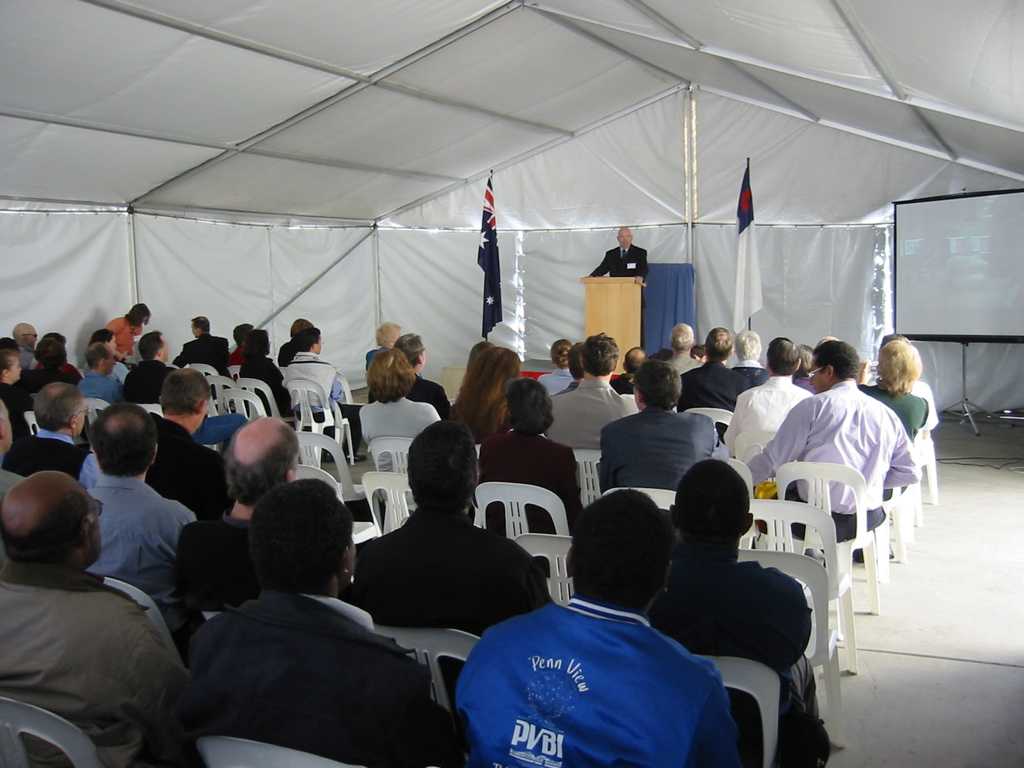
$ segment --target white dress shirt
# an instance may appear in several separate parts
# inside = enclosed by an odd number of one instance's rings
[[[746,431],[763,431],[776,432],[793,406],[802,400],[811,397],[811,393],[792,383],[792,376],[772,376],[762,385],[746,390],[737,397],[736,405],[731,422],[724,436],[724,440],[731,454],[735,455],[735,445],[738,435]]]

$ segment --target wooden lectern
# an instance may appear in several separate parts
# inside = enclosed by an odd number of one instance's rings
[[[587,336],[604,333],[615,339],[620,351],[620,360],[615,372],[622,372],[622,362],[627,350],[641,344],[641,287],[633,277],[586,277],[581,279],[586,288],[585,331]]]

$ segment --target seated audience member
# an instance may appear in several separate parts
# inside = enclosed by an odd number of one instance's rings
[[[158,441],[157,457],[146,476],[147,483],[163,497],[180,502],[194,513],[199,520],[219,520],[230,504],[224,474],[224,463],[219,453],[196,442],[192,437],[206,418],[211,389],[203,374],[192,369],[175,370],[165,379],[160,398],[164,417],[152,415],[157,425]]]
[[[815,350],[813,383],[820,396],[805,399],[794,405],[763,452],[753,457],[749,463],[755,484],[771,478],[780,466],[791,461],[823,462],[841,464],[857,469],[865,479],[867,490],[867,529],[872,530],[885,520],[885,514],[881,508],[884,489],[906,486],[919,481],[920,473],[912,455],[910,442],[896,414],[880,402],[859,391],[856,382],[860,359],[856,350],[844,341],[830,341],[822,344]],[[832,483],[830,493],[838,543],[856,536],[855,503],[853,493],[846,485]],[[788,490],[780,488],[780,496]]]
[[[7,407],[15,440],[30,435],[29,430],[24,414],[34,408],[32,397],[24,390],[14,385],[18,382],[22,374],[22,369],[18,352],[10,349],[0,349],[0,398]]]
[[[151,312],[145,304],[140,303],[133,306],[126,315],[112,320],[104,327],[114,334],[117,351],[120,360],[124,360],[132,355],[136,338],[142,335],[144,328],[150,322]]]
[[[508,429],[508,409],[505,397],[505,387],[509,381],[520,376],[521,365],[518,355],[511,350],[503,347],[492,346],[480,352],[467,370],[456,401],[451,412],[451,418],[468,426],[476,442],[480,443],[492,434],[503,432]]]
[[[94,343],[86,350],[86,361],[88,368],[84,377],[78,384],[79,389],[85,397],[101,399],[111,404],[123,400],[123,388],[111,374],[117,361],[114,355],[104,343]]]
[[[221,376],[229,376],[228,365],[229,354],[227,338],[211,336],[209,319],[204,316],[195,316],[191,322],[191,329],[194,339],[184,344],[181,353],[173,360],[174,364],[180,368],[196,363],[212,366]]]
[[[427,402],[412,402],[408,397],[417,377],[403,350],[396,348],[382,350],[375,355],[368,372],[368,386],[371,403],[362,408],[360,414],[364,436],[368,445],[377,437],[395,437],[414,438],[425,428],[439,420],[436,410]],[[390,471],[390,456],[385,455],[382,460],[385,465],[381,467],[382,471]]]
[[[704,344],[698,345],[695,344],[690,351],[690,357],[702,366],[707,361],[706,352],[706,348]]]
[[[304,331],[313,329],[314,325],[308,319],[299,318],[292,322],[290,329],[290,340],[281,346],[278,353],[278,366],[283,369],[290,364],[297,350],[294,344],[295,337]]]
[[[679,395],[679,377],[669,363],[648,360],[640,368],[636,377],[635,395],[638,413],[610,422],[602,428],[600,437],[601,459],[599,467],[599,477],[602,491],[617,487],[674,489],[685,472],[695,463],[713,456],[719,443],[714,424],[706,415],[675,413],[674,407]]]
[[[922,429],[932,431],[939,425],[939,413],[935,403],[934,395],[930,386],[919,374],[917,379],[912,384],[910,394],[925,400],[928,408],[926,420]],[[883,337],[881,341],[879,351],[891,341],[896,340],[904,341],[910,344],[917,359],[923,370],[919,351],[907,337],[897,334],[890,334]]]
[[[225,454],[225,470],[229,494],[235,503],[219,520],[201,521],[188,524],[182,531],[178,542],[176,562],[178,591],[190,611],[220,611],[258,597],[259,586],[249,553],[249,531],[253,510],[260,499],[276,486],[295,480],[299,448],[295,431],[280,419],[260,418],[249,423],[236,434]]]
[[[813,369],[813,349],[809,345],[801,344],[798,348],[800,359],[799,366],[793,375],[793,383],[797,386],[811,393],[812,395],[817,393],[811,381],[810,375]]]
[[[338,372],[334,366],[320,357],[322,350],[322,337],[319,329],[313,327],[300,332],[291,339],[294,354],[284,373],[284,383],[286,387],[290,381],[297,379],[309,380],[318,383],[330,399],[338,404],[343,417],[349,421],[352,439],[353,451],[358,452],[362,438],[360,413],[361,405],[346,402],[344,389]]]
[[[762,349],[761,337],[754,331],[750,330],[744,330],[735,335],[735,351],[738,362],[732,369],[746,378],[748,388],[758,386],[765,383],[769,377],[769,373],[761,365],[759,360]]]
[[[88,346],[98,343],[104,344],[115,358],[115,363],[111,376],[123,387],[129,371],[128,367],[120,360],[115,338],[113,332],[105,328],[94,331],[89,340]]]
[[[76,479],[88,490],[94,486],[99,474],[96,457],[85,448],[75,445],[75,440],[82,432],[86,419],[86,409],[84,397],[74,385],[56,382],[47,385],[38,393],[34,404],[35,414],[39,427],[37,435],[24,437],[16,441],[5,455],[3,461],[4,469],[26,477],[40,471],[49,470],[64,472]]]
[[[228,361],[228,366],[241,366],[244,361],[244,356],[245,342],[248,336],[255,328],[252,324],[244,323],[237,326],[233,329],[233,337],[236,346],[229,356]]]
[[[60,382],[76,385],[82,377],[77,372],[69,373],[63,369],[67,361],[66,351],[63,343],[53,337],[41,339],[34,350],[39,367],[28,370],[23,370],[17,386],[30,394],[34,394],[50,383]]]
[[[244,347],[244,360],[241,365],[239,377],[257,379],[267,384],[271,391],[279,412],[282,416],[287,415],[291,412],[291,400],[288,391],[283,385],[284,376],[280,370],[270,358],[270,343],[267,331],[260,329],[254,329],[247,335]],[[268,413],[271,412],[267,403]]]
[[[493,435],[482,443],[480,453],[480,482],[510,482],[540,486],[556,494],[564,505],[570,532],[582,509],[579,487],[576,476],[576,462],[572,449],[548,439],[544,434],[553,422],[551,397],[539,382],[529,378],[512,379],[505,388],[511,431]],[[549,517],[543,510],[528,506],[526,512],[530,533],[556,533]],[[503,510],[496,505],[487,511],[487,529],[506,535]]]
[[[124,386],[124,397],[127,401],[140,404],[154,404],[159,402],[160,394],[164,381],[173,369],[166,365],[169,352],[165,341],[160,331],[152,331],[142,336],[138,345],[138,350],[141,361],[128,373]]]
[[[623,364],[624,373],[610,381],[611,387],[621,395],[634,394],[634,382],[636,373],[646,359],[646,354],[642,348],[638,347],[634,347],[627,351]]]
[[[441,420],[447,420],[450,416],[450,404],[444,388],[439,384],[424,378],[422,373],[427,361],[427,355],[420,336],[411,333],[400,336],[394,344],[394,348],[404,354],[413,370],[415,377],[412,388],[406,396],[409,401],[431,404]]]
[[[673,351],[669,348],[662,348],[648,356],[648,359],[671,363],[674,357]]]
[[[552,406],[554,421],[546,433],[554,441],[574,448],[599,449],[601,429],[610,422],[637,412],[637,406],[632,399],[624,398],[612,389],[609,383],[620,353],[614,339],[603,334],[590,336],[584,343],[582,351],[583,379],[574,391],[564,393],[553,399]]]
[[[13,436],[7,410],[2,401],[0,401],[0,455],[6,453],[11,447]],[[0,502],[9,489],[22,480],[22,476],[0,468]],[[0,539],[0,569],[6,560],[3,546]]]
[[[918,432],[926,423],[928,412],[928,404],[926,400],[911,394],[914,382],[919,379],[921,372],[921,362],[918,353],[909,342],[896,339],[882,347],[879,354],[877,382],[874,386],[860,386],[861,391],[886,405],[898,416],[911,442],[915,439]]]
[[[706,362],[701,366],[684,374],[681,378],[681,394],[678,406],[680,412],[697,407],[717,408],[733,411],[739,394],[749,387],[747,378],[726,366],[733,347],[732,335],[726,328],[716,327],[711,330],[706,338],[705,350]]]
[[[101,505],[64,473],[42,472],[19,483],[4,496],[2,511],[2,536],[9,558],[0,574],[0,695],[43,708],[70,721],[95,743],[100,763],[107,768],[129,768],[136,765],[181,765],[181,732],[174,711],[189,678],[176,652],[162,641],[142,609],[126,595],[108,588],[84,571],[95,562],[101,551],[100,522]],[[48,745],[34,739],[26,743],[33,765],[65,764]]]
[[[622,490],[596,501],[585,509],[574,532],[568,567],[576,591],[567,609],[554,604],[492,627],[474,647],[459,677],[456,704],[465,724],[469,750],[468,766],[517,765],[612,766],[739,766],[734,725],[720,675],[712,662],[694,656],[675,641],[652,629],[645,613],[664,587],[672,548],[672,530],[652,500],[637,491]]]
[[[746,482],[725,462],[712,460],[696,463],[680,481],[671,514],[678,541],[673,553],[667,589],[658,596],[649,612],[652,625],[696,654],[748,658],[773,668],[782,678],[784,711],[793,706],[817,717],[814,676],[803,654],[811,634],[811,612],[800,583],[774,568],[764,568],[756,562],[738,562],[738,540],[753,525]],[[760,752],[761,730],[756,711],[748,720],[745,705],[736,703],[744,752]]]
[[[17,349],[19,353],[19,359],[22,369],[29,370],[34,367],[36,362],[35,355],[35,348],[38,337],[36,329],[30,324],[26,323],[17,323],[12,330],[12,335],[17,344]]]
[[[769,344],[767,356],[769,379],[763,384],[744,391],[738,396],[733,417],[725,433],[724,440],[731,453],[735,453],[736,438],[744,432],[753,431],[776,432],[791,408],[798,402],[811,396],[808,392],[793,383],[792,377],[800,363],[799,349],[791,340],[779,336]]]
[[[571,381],[563,390],[554,394],[561,395],[570,392],[578,388],[584,377],[583,358],[583,352],[585,345],[583,342],[577,342],[571,346],[568,355],[568,369],[571,377]]]
[[[262,589],[259,598],[214,618],[198,629],[191,646],[192,681],[181,700],[178,713],[190,740],[209,734],[257,740],[349,764],[419,768],[426,765],[459,766],[463,765],[449,715],[430,699],[430,673],[405,649],[374,633],[369,615],[337,598],[350,581],[355,563],[351,514],[328,486],[317,480],[299,480],[272,488],[257,503],[250,525],[249,544],[254,569]]]
[[[366,353],[366,369],[368,370],[376,353],[394,348],[395,343],[401,335],[401,328],[398,324],[391,322],[384,322],[376,329],[375,338],[377,346]]]
[[[414,439],[409,454],[409,484],[417,507],[403,527],[368,543],[361,549],[352,594],[352,602],[369,612],[378,624],[402,626],[456,628],[478,635],[492,625],[514,615],[534,610],[549,601],[546,579],[539,565],[515,542],[474,526],[470,505],[477,482],[477,456],[469,430],[456,422],[437,422]]]
[[[75,383],[81,380],[82,376],[81,371],[67,360],[66,352],[67,348],[67,340],[65,336],[57,332],[48,332],[42,336],[41,340],[52,339],[57,341],[64,346],[65,352],[65,361],[60,367],[59,371],[67,377],[76,379]],[[36,369],[43,367],[41,363],[37,362]]]
[[[175,560],[179,536],[186,525],[195,521],[195,515],[179,502],[163,498],[145,482],[146,473],[154,461],[157,449],[157,430],[149,414],[135,404],[122,403],[105,408],[95,419],[90,431],[92,443],[102,473],[90,494],[102,503],[103,514],[100,519],[102,551],[89,571],[101,577],[113,577],[136,586],[154,599],[172,633],[178,632],[186,624],[186,612],[175,592]]]
[[[699,366],[701,362],[693,357],[691,353],[694,345],[694,330],[689,324],[679,323],[672,328],[670,343],[672,353],[671,362],[673,368],[679,376]]]
[[[558,339],[550,346],[550,358],[555,367],[554,371],[542,375],[537,379],[550,395],[554,395],[565,390],[573,381],[572,374],[569,369],[569,353],[572,347],[572,342],[566,339]]]

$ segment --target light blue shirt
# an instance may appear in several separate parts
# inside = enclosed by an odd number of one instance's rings
[[[128,367],[122,362],[119,361],[115,363],[111,376],[114,380],[115,379],[122,387],[129,372]]]
[[[123,401],[123,387],[113,376],[106,376],[91,370],[87,370],[83,378],[78,384],[78,388],[86,398],[98,398],[111,404]]]
[[[95,486],[100,475],[100,471],[98,465],[95,454],[90,452],[83,463],[78,479],[79,482],[87,491]],[[41,428],[39,428],[36,437],[58,440],[74,446],[74,440],[71,436],[64,433],[54,432]]]
[[[100,525],[102,547],[100,557],[88,570],[95,575],[120,579],[137,587],[151,596],[161,611],[170,630],[174,631],[182,626],[187,618],[184,607],[173,594],[176,586],[176,557],[178,541],[182,527],[196,520],[194,514],[179,502],[165,499],[143,481],[135,478],[101,474],[90,495],[103,503]]]
[[[568,368],[563,369],[558,369],[550,373],[544,374],[537,379],[545,388],[549,395],[554,395],[564,391],[573,381],[573,377]]]

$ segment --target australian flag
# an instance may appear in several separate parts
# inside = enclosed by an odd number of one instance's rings
[[[501,280],[492,179],[489,176],[484,196],[480,245],[478,252],[478,263],[484,273],[482,317],[482,335],[485,339],[496,324],[502,322]]]

